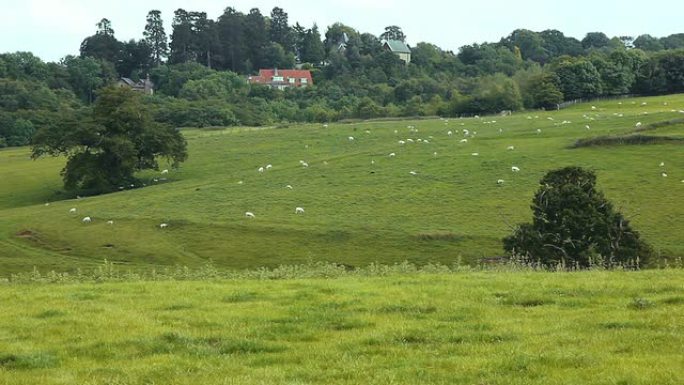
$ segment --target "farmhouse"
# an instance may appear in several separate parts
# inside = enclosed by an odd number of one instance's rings
[[[411,61],[411,51],[408,45],[402,41],[398,40],[382,40],[383,48],[390,51],[394,53],[402,60],[408,65]]]
[[[136,82],[129,78],[123,77],[120,78],[117,84],[120,87],[127,87],[137,92],[141,92],[148,95],[153,95],[154,91],[154,83],[150,80],[148,75],[146,79],[142,80]]]
[[[267,85],[272,88],[276,88],[282,90],[292,87],[305,87],[314,85],[310,70],[298,70],[292,69],[280,70],[275,68],[273,69],[261,69],[258,76],[249,76],[248,79],[250,84],[262,84]]]

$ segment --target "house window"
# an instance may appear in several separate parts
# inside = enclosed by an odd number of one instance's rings
[[[294,78],[289,78],[289,83],[291,84],[295,84],[296,79]]]
[[[300,81],[301,84],[306,84],[308,83],[308,79],[306,78],[301,78]]]
[[[274,82],[282,82],[284,80],[282,76],[274,76],[272,80]]]

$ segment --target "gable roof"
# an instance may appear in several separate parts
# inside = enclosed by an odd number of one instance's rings
[[[392,52],[399,53],[411,53],[411,51],[407,44],[399,40],[387,40],[383,42]]]
[[[254,83],[276,85],[283,85],[287,86],[289,85],[300,86],[304,85],[309,86],[313,85],[313,79],[310,70],[306,70],[288,69],[284,70],[280,69],[261,69],[258,76],[249,76],[248,79],[250,83]],[[282,80],[274,80],[274,76],[282,77]],[[307,79],[304,82],[303,79]]]

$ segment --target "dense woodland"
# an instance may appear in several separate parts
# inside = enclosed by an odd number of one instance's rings
[[[359,32],[352,27],[338,23],[328,26],[323,36],[317,25],[307,27],[290,23],[286,11],[276,7],[267,16],[255,8],[245,14],[229,7],[215,20],[209,19],[206,13],[179,9],[174,13],[170,35],[164,30],[161,13],[153,9],[142,22],[141,40],[119,41],[110,20],[102,19],[93,35],[82,40],[79,56],[66,56],[57,63],[44,61],[28,52],[0,54],[0,147],[27,145],[37,129],[57,126],[66,118],[87,117],[101,88],[125,76],[136,80],[149,75],[156,88],[155,94],[144,98],[156,121],[178,127],[262,125],[286,122],[322,122],[346,119],[434,115],[453,116],[556,107],[558,103],[568,100],[630,94],[645,95],[684,92],[684,33],[658,38],[649,35],[609,37],[599,32],[588,33],[581,41],[554,30],[536,32],[519,28],[498,42],[462,46],[456,54],[424,41],[412,47],[412,62],[408,65],[382,47],[381,39],[407,39],[399,26],[389,26],[379,35]],[[247,83],[246,75],[256,73],[261,68],[291,68],[297,64],[312,70],[315,86],[281,91]]]

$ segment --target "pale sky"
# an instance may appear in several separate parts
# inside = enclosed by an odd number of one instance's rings
[[[670,0],[631,1],[619,0],[576,0],[554,1],[532,0],[471,0],[467,2],[428,0],[417,1],[401,0],[339,0],[330,2],[310,0],[270,1],[266,0],[106,0],[0,0],[0,52],[30,51],[47,61],[56,61],[69,54],[77,54],[82,40],[96,31],[96,22],[105,17],[111,20],[116,38],[122,41],[142,38],[147,11],[158,8],[162,13],[167,34],[171,34],[171,22],[174,10],[181,7],[188,11],[205,11],[210,19],[217,19],[228,5],[244,13],[256,6],[266,16],[275,5],[283,8],[289,15],[290,24],[297,22],[308,28],[315,22],[323,35],[328,25],[339,21],[360,31],[380,35],[389,24],[402,27],[410,46],[420,42],[430,42],[446,50],[457,51],[462,45],[497,41],[519,27],[534,30],[554,29],[581,40],[587,32],[604,31],[609,37],[626,35],[635,36],[646,33],[658,37],[684,32],[684,1]]]

